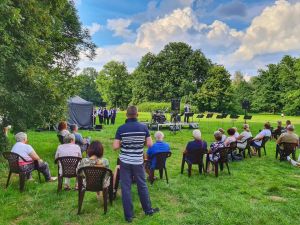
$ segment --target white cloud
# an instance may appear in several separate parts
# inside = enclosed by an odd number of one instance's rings
[[[117,18],[119,19],[108,19],[107,22],[107,28],[112,31],[114,32],[113,36],[117,36],[122,37],[128,40],[132,40],[130,39],[134,38],[134,33],[128,28],[131,24],[133,22],[129,19]]]
[[[293,4],[285,0],[277,0],[275,4],[269,7],[266,7],[260,15],[254,18],[251,24],[246,31],[244,37],[243,36],[241,46],[233,53],[233,61],[244,60],[250,60],[259,55],[281,52],[287,52],[293,50],[300,50],[300,25],[299,21],[300,9],[300,2],[295,3]]]
[[[89,31],[90,35],[92,36],[100,30],[101,30],[102,26],[100,24],[96,23],[92,23],[92,25],[90,26],[86,26],[86,27]]]

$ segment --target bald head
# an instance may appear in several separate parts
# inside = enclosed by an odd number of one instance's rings
[[[127,115],[126,113],[127,117],[128,118],[137,118],[138,114],[138,110],[136,106],[129,106],[127,109]]]

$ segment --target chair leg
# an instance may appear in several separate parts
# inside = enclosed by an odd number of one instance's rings
[[[207,173],[209,162],[209,154],[207,154],[206,161],[205,172]],[[204,168],[203,169],[204,171]]]
[[[259,148],[257,149],[258,155],[260,158],[261,156],[261,148]]]
[[[168,176],[166,167],[163,169],[165,170],[165,174],[167,183],[168,185]]]
[[[24,191],[25,181],[26,177],[25,174],[21,173],[19,175],[20,188],[20,192],[23,192]]]
[[[188,176],[190,177],[191,176],[192,164],[188,163]]]
[[[218,177],[218,169],[219,165],[218,161],[214,161],[214,164],[215,176]]]
[[[185,163],[184,154],[182,158],[181,170],[181,174],[183,174],[184,166]]]
[[[39,183],[41,183],[41,176],[39,170],[38,173]]]
[[[163,169],[161,169],[159,170],[160,178],[161,180],[163,177]]]
[[[228,162],[225,163],[228,170],[229,176],[231,174],[229,168]]]
[[[150,169],[149,172],[149,179],[151,184],[155,183],[154,182],[154,170]]]
[[[103,195],[104,209],[104,214],[108,213],[107,212],[107,202],[108,192],[107,188],[104,188],[103,191]]]
[[[62,188],[63,181],[63,177],[59,176],[58,177],[58,184],[57,193],[61,192]]]
[[[277,160],[279,152],[277,147],[276,148],[276,152],[275,157]]]
[[[220,163],[220,171],[223,171],[224,167],[223,163]]]
[[[8,187],[11,176],[12,172],[10,171],[9,170],[9,174],[7,179],[6,188]]]
[[[250,158],[252,157],[251,152],[251,148],[249,146],[248,150],[248,154]]]
[[[85,191],[83,191],[79,189],[78,194],[78,213],[76,214],[80,214],[81,210],[84,197]]]
[[[295,149],[292,153],[292,159],[295,160],[296,160],[296,153]]]
[[[264,149],[265,157],[266,155],[266,150],[265,146],[263,147]]]
[[[203,165],[202,167],[203,164],[202,163],[198,164],[199,175],[200,174],[202,174],[202,169]]]

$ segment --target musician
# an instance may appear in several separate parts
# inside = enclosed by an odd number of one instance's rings
[[[113,107],[110,111],[110,116],[111,124],[114,125],[115,123],[116,113],[116,109],[114,108]]]
[[[106,106],[103,111],[104,120],[104,124],[110,125],[109,124],[109,120],[110,112],[111,111],[107,110]]]
[[[104,116],[104,115],[102,107],[99,107],[98,111],[98,115],[100,124],[103,124]]]
[[[189,104],[185,104],[184,109],[184,122],[188,123],[189,122],[189,118],[190,108]]]
[[[92,113],[93,125],[97,124],[96,123],[96,120],[97,112],[96,108],[93,108],[93,115]]]

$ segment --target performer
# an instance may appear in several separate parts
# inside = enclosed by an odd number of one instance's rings
[[[109,110],[107,110],[106,106],[103,111],[104,120],[104,124],[110,125],[109,124]]]
[[[96,120],[97,112],[96,108],[93,108],[93,112],[92,116],[93,120],[93,127],[96,123]]]
[[[103,120],[104,114],[103,116],[103,111],[102,107],[99,107],[98,111],[99,123],[102,124],[103,124]]]
[[[114,108],[113,107],[110,111],[111,123],[113,126],[115,123],[116,113],[116,109]]]
[[[189,123],[189,118],[190,108],[189,104],[185,104],[184,109],[184,121],[185,123]]]

